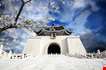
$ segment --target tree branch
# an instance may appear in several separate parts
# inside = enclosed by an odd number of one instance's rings
[[[17,15],[16,16],[15,21],[15,25],[16,25],[20,15],[24,7],[27,3],[31,1],[32,0],[29,0],[25,2],[23,1],[25,0],[21,0],[22,4],[19,10]]]
[[[0,32],[4,31],[11,28],[17,28],[17,26],[13,25],[15,26],[12,25],[8,25],[10,26],[6,26],[2,28],[0,28]]]
[[[25,2],[25,4],[31,1],[32,0],[29,0]]]
[[[24,7],[27,3],[31,1],[31,0],[26,1],[26,2],[23,0],[21,0],[22,4],[18,12],[14,21],[15,21],[14,24],[10,24],[6,25],[2,28],[0,28],[0,32],[4,31],[11,28],[18,28],[17,23],[17,22],[22,11]]]

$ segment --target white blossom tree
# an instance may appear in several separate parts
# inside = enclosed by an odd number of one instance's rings
[[[20,27],[20,24],[18,24],[17,22],[24,7],[27,3],[31,2],[31,0],[21,0],[22,4],[16,16],[16,17],[9,16],[5,15],[1,15],[0,18],[0,32],[4,31],[11,28],[16,28]],[[24,20],[23,17],[22,20]],[[23,24],[21,24],[21,25],[25,25]],[[15,19],[14,20],[14,18],[15,18]]]

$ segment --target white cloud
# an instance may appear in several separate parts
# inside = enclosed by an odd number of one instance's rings
[[[86,5],[86,1],[84,0],[74,0],[73,4],[74,2],[73,7],[74,8],[79,8],[87,6]]]
[[[47,17],[51,15],[48,15],[48,9],[49,11],[47,4],[43,4],[41,1],[41,3],[39,2],[33,1],[31,5],[29,6],[28,4],[24,9],[23,16],[27,18],[34,19],[32,20],[38,21],[42,21],[47,20]]]

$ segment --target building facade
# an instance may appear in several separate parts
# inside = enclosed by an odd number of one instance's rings
[[[46,29],[43,29],[38,32],[35,33],[38,34],[34,37],[29,39],[28,38],[27,45],[25,48],[23,53],[30,54],[34,56],[41,55],[57,54],[68,55],[86,55],[86,51],[81,41],[79,36],[75,36],[69,35],[72,33],[70,32],[69,32],[62,27],[53,27],[53,26]]]

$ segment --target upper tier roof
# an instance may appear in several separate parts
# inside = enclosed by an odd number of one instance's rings
[[[67,30],[62,26],[49,26],[51,27],[42,28],[40,31],[36,32],[38,36],[49,36],[54,33],[57,35],[69,35],[73,32],[70,32]]]

